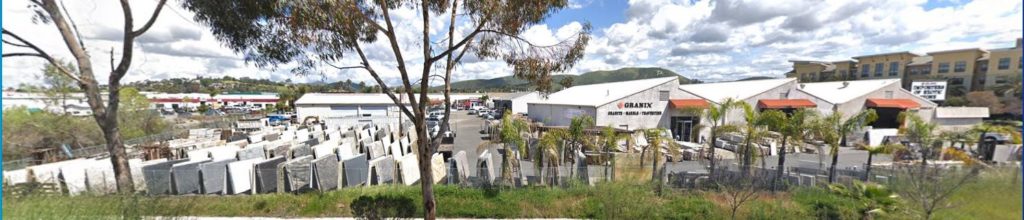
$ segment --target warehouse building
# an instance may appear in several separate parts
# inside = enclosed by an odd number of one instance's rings
[[[370,94],[364,93],[307,93],[295,101],[296,113],[297,117],[301,120],[311,117],[323,119],[329,118],[352,117],[372,117],[385,116],[399,118],[400,110],[394,102],[388,95],[379,93]],[[478,98],[481,94],[450,94],[451,101],[455,103],[460,100],[466,100]],[[429,99],[438,104],[442,103],[444,96],[443,94],[427,94]],[[408,97],[404,95],[398,95],[402,103],[409,103]]]
[[[691,111],[682,110],[689,108],[703,108],[710,104],[718,105],[728,99],[747,104],[759,111],[774,109],[789,112],[799,108],[812,108],[816,107],[813,101],[807,99],[790,97],[797,85],[796,77],[779,79],[752,80],[728,82],[680,85],[678,89],[680,93],[673,98],[671,107],[675,109],[671,114],[667,126],[676,140],[692,142],[699,142],[701,137],[708,138],[710,134],[710,128],[709,124],[704,124],[703,129],[696,129],[703,119]],[[734,108],[726,114],[726,123],[739,124],[745,124],[743,108]]]
[[[837,110],[844,114],[844,119],[856,113],[866,109],[874,109],[880,117],[870,125],[874,128],[899,128],[897,116],[900,112],[907,111],[915,113],[928,122],[933,118],[936,104],[913,94],[902,88],[900,79],[880,79],[878,80],[841,81],[830,82],[808,83],[801,84],[793,96],[815,101],[821,114],[828,114]]]
[[[545,99],[539,99],[535,101],[527,101],[527,108],[528,116],[531,120],[541,123],[546,127],[567,127],[570,123],[571,119],[577,116],[586,115],[594,118],[596,126],[609,126],[619,129],[629,130],[653,128],[660,127],[667,124],[665,112],[673,95],[679,92],[678,87],[679,82],[677,77],[659,78],[576,86],[551,94]]]
[[[536,101],[541,99],[542,97],[539,92],[524,92],[520,93],[509,94],[499,97],[495,97],[493,100],[495,110],[496,109],[506,109],[510,111],[515,114],[528,114],[528,103]]]

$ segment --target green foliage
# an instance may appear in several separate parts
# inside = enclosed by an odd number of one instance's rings
[[[872,183],[867,183],[856,181],[851,188],[838,184],[832,184],[828,186],[832,193],[859,201],[861,203],[858,211],[864,218],[882,216],[893,213],[898,209],[900,201],[895,193],[880,184]]]
[[[817,188],[797,188],[792,194],[792,198],[796,203],[801,205],[808,214],[818,219],[861,219],[857,210],[860,203],[832,193],[826,190]]]
[[[416,204],[414,203],[412,198],[392,195],[376,195],[372,196],[361,196],[354,200],[351,205],[352,209],[354,215],[365,219],[405,218],[412,218],[416,208]]]

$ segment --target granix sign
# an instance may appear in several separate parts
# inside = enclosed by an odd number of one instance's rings
[[[628,108],[651,108],[653,107],[653,103],[647,102],[620,102],[618,103],[618,107],[619,109]]]

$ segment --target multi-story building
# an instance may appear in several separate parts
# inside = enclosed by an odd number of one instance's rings
[[[844,80],[879,79],[902,79],[903,88],[909,88],[911,83],[915,81],[946,81],[953,94],[982,90],[1015,82],[1015,79],[1022,75],[1022,52],[1021,39],[1018,38],[1014,47],[987,50],[979,48],[975,48],[930,52],[925,55],[920,55],[906,51],[853,57],[854,60],[834,62],[791,60],[794,69],[785,76],[797,78],[802,82],[814,82]]]
[[[793,63],[794,70],[787,74],[787,77],[796,78],[801,82],[831,81],[836,80],[854,80],[856,71],[856,61],[848,60],[830,62],[814,61],[792,60],[789,62]]]
[[[1024,53],[1020,37],[1016,42],[1015,46],[1011,48],[1002,48],[989,50],[989,54],[985,71],[985,76],[975,81],[979,81],[985,88],[989,88],[1001,86],[1009,83],[1013,83],[1015,77],[1021,77],[1022,73],[1022,66],[1024,62],[1022,59],[1022,53]]]
[[[877,54],[853,57],[853,59],[857,60],[858,72],[856,75],[857,79],[903,79],[908,64],[910,64],[914,57],[919,57],[920,55],[910,52],[905,51],[900,52]],[[904,87],[909,86],[909,83],[904,82]]]
[[[906,76],[903,80],[907,82],[920,81],[946,81],[951,93],[958,95],[962,95],[968,91],[979,90],[984,87],[975,79],[984,78],[984,71],[987,64],[988,55],[988,51],[977,48],[970,48],[964,49],[930,52],[925,56],[914,57],[908,66]],[[904,83],[905,88],[908,83]]]

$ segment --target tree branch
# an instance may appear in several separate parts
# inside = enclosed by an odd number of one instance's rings
[[[141,35],[147,31],[154,23],[157,18],[161,12],[166,2],[166,0],[160,0],[153,13],[149,20],[144,24],[144,26],[137,30],[131,32],[132,35],[136,36],[136,37]]]
[[[384,83],[380,77],[376,72],[370,65],[367,59],[358,42],[357,42],[354,48],[359,56],[365,69],[367,70],[378,84],[381,85],[382,93],[386,94],[392,101],[398,105],[400,110],[410,118],[415,118],[413,113],[395,96],[390,88]]]
[[[60,5],[60,6],[63,11],[64,15],[66,16],[68,20],[71,24],[72,28],[77,39],[79,39],[79,45],[83,48],[85,48],[83,39],[80,34],[77,24],[71,17],[69,12],[66,8],[62,1],[61,0]]]
[[[343,67],[335,65],[329,62],[321,62],[339,70],[354,69],[367,69],[367,67],[366,65],[360,66],[345,66]]]
[[[13,53],[3,54],[3,57],[31,56],[39,57],[44,59],[54,66],[62,73],[66,76],[74,80],[79,83],[83,83],[83,80],[77,76],[73,75],[71,71],[67,69],[60,63],[55,59],[47,53],[32,43],[24,39],[18,35],[3,28],[2,30],[2,34],[12,37],[15,40],[22,43],[25,47],[30,48],[37,53]],[[2,42],[10,44],[16,44],[5,40]]]
[[[14,46],[19,47],[27,47],[25,48],[30,47],[24,44],[20,44],[12,42],[10,42],[5,39],[1,41],[3,42],[3,43]]]
[[[411,90],[412,86],[405,63],[404,57],[402,55],[396,36],[395,37],[393,26],[390,18],[389,11],[384,2],[381,2],[381,6],[383,15],[387,28],[384,32],[388,38],[392,51],[396,58],[397,67],[399,71],[405,88],[410,88],[405,91],[409,97],[410,103],[414,109],[420,109],[421,100],[417,100]],[[410,118],[416,118],[411,116],[410,116]],[[427,69],[427,66],[423,67]]]
[[[452,53],[455,49],[459,48],[471,41],[478,33],[482,32],[483,28],[485,22],[480,22],[477,26],[469,35],[461,40],[455,45],[450,47],[441,53],[428,59],[432,62],[445,58],[448,54]]]

